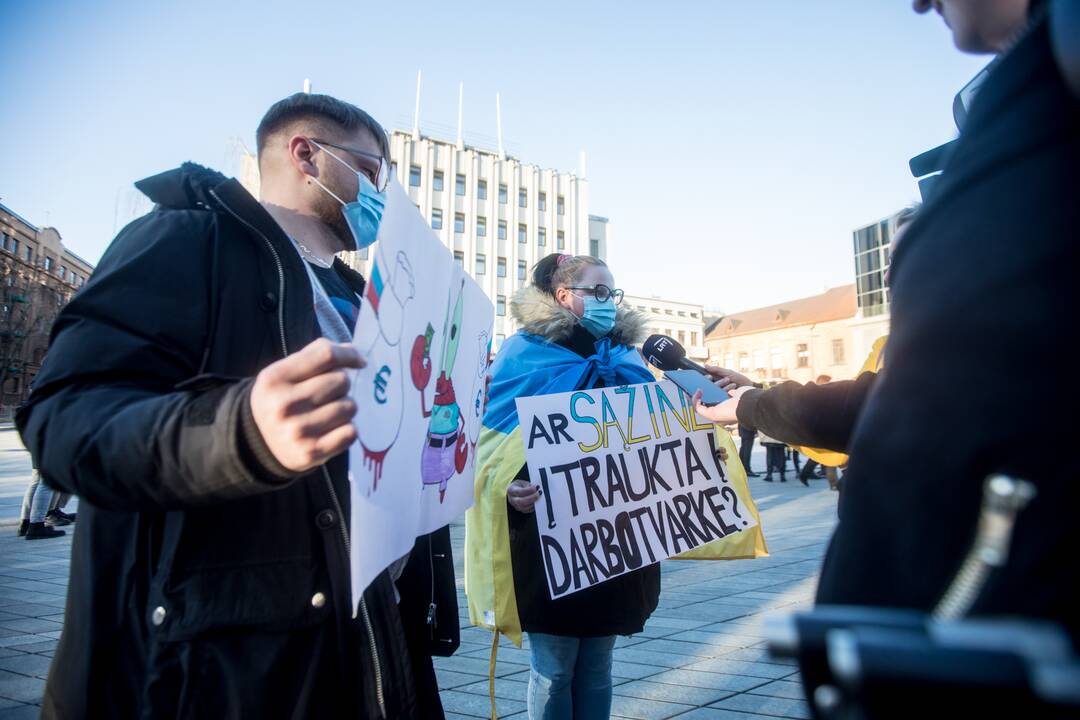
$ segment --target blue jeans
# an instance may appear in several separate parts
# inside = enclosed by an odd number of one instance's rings
[[[38,471],[33,469],[31,480],[26,489],[20,513],[20,520],[28,520],[33,523],[39,523],[44,521],[47,513],[50,509],[54,496],[53,490],[45,485]]]
[[[531,651],[531,668],[527,700],[529,720],[607,720],[610,715],[612,699],[611,667],[615,636],[588,638],[577,638],[529,632]]]

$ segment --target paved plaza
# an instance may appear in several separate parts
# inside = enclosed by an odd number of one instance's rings
[[[793,479],[784,484],[750,480],[772,557],[750,561],[664,561],[660,604],[641,634],[617,640],[613,671],[615,686],[613,717],[647,720],[676,717],[686,720],[750,720],[754,718],[810,718],[793,664],[768,657],[760,622],[767,613],[808,607],[813,594],[817,571],[835,520],[837,494],[829,491],[825,480],[812,481],[809,490]],[[0,720],[36,718],[49,663],[62,628],[71,539],[71,533],[63,538],[28,542],[14,535],[19,506],[30,472],[30,461],[15,432],[0,426]],[[488,674],[491,634],[469,626],[463,590],[463,525],[452,526],[462,622],[462,645],[454,657],[435,660],[448,718],[489,718]],[[496,690],[499,718],[524,718],[529,652],[504,642],[498,653]],[[754,453],[754,467],[764,467],[763,451]]]

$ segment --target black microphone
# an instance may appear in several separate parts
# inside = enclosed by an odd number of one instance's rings
[[[710,375],[704,367],[687,358],[685,349],[681,344],[669,336],[658,334],[653,334],[642,344],[642,353],[650,364],[663,371],[684,370],[694,370],[706,376]]]

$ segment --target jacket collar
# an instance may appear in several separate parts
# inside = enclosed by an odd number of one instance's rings
[[[557,303],[551,295],[529,285],[516,292],[510,302],[511,314],[523,331],[559,343],[569,339],[578,325],[578,318]],[[635,346],[645,338],[645,329],[646,317],[632,308],[621,306],[617,309],[615,326],[609,336],[613,345]]]

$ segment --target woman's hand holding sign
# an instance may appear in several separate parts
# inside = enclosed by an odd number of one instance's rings
[[[530,513],[534,512],[534,507],[541,495],[539,487],[530,484],[527,480],[518,479],[511,482],[507,490],[507,499],[511,506],[516,510],[523,513]]]

